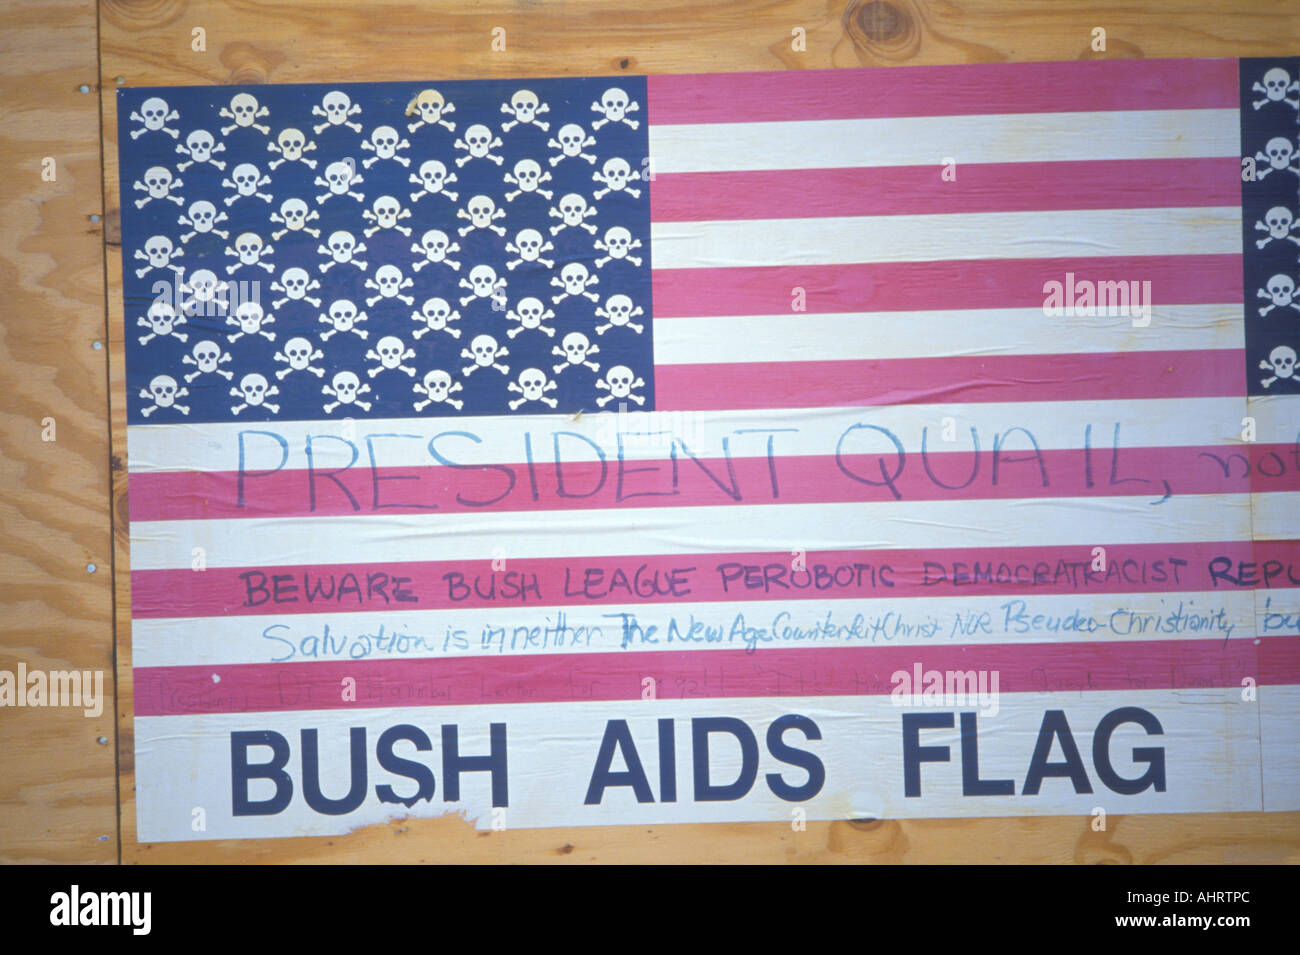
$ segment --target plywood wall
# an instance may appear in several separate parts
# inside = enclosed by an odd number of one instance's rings
[[[125,422],[114,90],[119,83],[133,86],[390,80],[752,70],[1121,57],[1254,56],[1300,52],[1300,6],[1293,3],[1212,4],[1158,0],[1104,6],[1072,0],[922,2],[911,0],[629,4],[618,0],[400,3],[370,1],[265,3],[178,0],[21,3],[0,3],[0,171],[0,475],[0,607],[0,668],[104,669],[109,701],[99,719],[59,710],[0,710],[0,859],[7,861],[111,862],[364,861],[827,861],[1180,862],[1300,860],[1300,814],[1111,817],[1107,832],[1092,832],[1087,818],[1064,818],[810,823],[804,833],[781,824],[477,832],[456,817],[398,822],[336,838],[142,845],[135,840]],[[1095,27],[1108,31],[1104,55],[1089,49]],[[43,157],[56,158],[57,180],[41,180]],[[492,51],[493,29],[505,29],[506,51]],[[806,52],[791,49],[794,29],[805,31]],[[45,418],[56,421],[56,440],[42,441]]]

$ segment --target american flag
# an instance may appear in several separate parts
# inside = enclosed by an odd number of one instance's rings
[[[1087,811],[1097,797],[1047,783],[1031,805],[937,787],[922,801],[903,794],[900,772],[861,779],[862,746],[898,762],[890,674],[916,667],[998,671],[1008,728],[982,741],[984,765],[1005,758],[1054,706],[1091,725],[1115,707],[1143,706],[1161,720],[1170,784],[1130,797],[1128,812],[1296,809],[1300,567],[1295,352],[1300,346],[1297,60],[1110,61],[710,75],[119,90],[118,108],[126,307],[134,681],[141,839],[341,832],[411,799],[368,796],[335,819],[299,802],[251,817],[225,807],[208,833],[192,833],[184,807],[229,799],[232,732],[320,733],[322,790],[348,792],[348,728],[421,720],[462,723],[462,749],[489,750],[488,724],[514,715],[510,804],[520,826],[788,818],[775,795],[689,806],[627,786],[594,806],[582,802],[606,716],[738,715],[760,726],[789,711],[883,737],[825,744],[830,780],[808,805],[828,819],[858,806],[890,816]],[[1261,688],[1260,712],[1221,706],[1246,680]],[[464,784],[476,815],[499,800],[484,778]]]

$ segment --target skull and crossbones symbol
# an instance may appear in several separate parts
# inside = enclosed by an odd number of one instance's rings
[[[279,282],[272,281],[270,288],[274,291],[283,293],[283,297],[272,302],[273,307],[278,309],[287,301],[306,301],[314,307],[320,307],[320,299],[312,297],[306,293],[321,288],[320,283],[301,267],[292,267],[283,272]]]
[[[364,182],[363,178],[355,169],[351,162],[340,160],[326,165],[324,177],[315,177],[315,184],[326,187],[328,191],[317,198],[318,204],[322,204],[333,196],[348,195],[359,202],[364,201],[364,194],[353,190],[352,185]]]
[[[133,257],[138,260],[146,260],[148,264],[135,271],[137,278],[142,278],[150,271],[156,269],[169,268],[176,272],[182,271],[183,267],[171,264],[171,259],[182,256],[183,249],[174,245],[169,237],[161,235],[155,235],[147,239],[142,250],[136,249]]]
[[[529,368],[522,371],[515,382],[510,382],[507,387],[509,391],[520,394],[520,398],[506,402],[511,410],[516,410],[526,402],[542,402],[553,410],[557,405],[557,400],[546,396],[545,393],[557,389],[558,385],[554,380],[550,380],[542,370],[535,368]]]
[[[549,208],[549,217],[562,219],[560,223],[550,228],[552,236],[556,235],[564,229],[571,227],[581,228],[592,235],[596,234],[597,228],[594,224],[585,222],[586,218],[596,215],[598,210],[581,195],[576,193],[570,193],[561,197],[557,206]]]
[[[178,404],[177,399],[188,395],[188,391],[185,387],[179,386],[175,379],[167,375],[158,375],[151,380],[147,389],[141,389],[140,398],[153,401],[152,405],[141,409],[142,416],[147,418],[160,408],[174,408],[187,416],[190,410],[188,406]]]
[[[1257,152],[1255,157],[1257,161],[1269,163],[1266,167],[1257,170],[1257,179],[1261,181],[1276,171],[1290,171],[1300,174],[1300,165],[1293,165],[1292,161],[1296,153],[1294,144],[1287,137],[1275,137],[1266,143],[1264,152]]]
[[[353,104],[346,93],[337,90],[328,92],[324,95],[321,105],[313,105],[311,112],[314,116],[325,117],[326,122],[313,126],[314,133],[318,135],[330,126],[345,126],[356,132],[361,132],[362,124],[349,121],[348,117],[360,114],[363,110],[359,104]]]
[[[563,357],[564,361],[553,366],[553,371],[558,374],[570,368],[585,366],[595,373],[599,371],[599,364],[589,360],[590,355],[597,354],[600,350],[598,346],[590,342],[586,335],[580,332],[571,332],[562,339],[561,344],[552,348],[552,354]]]
[[[549,131],[549,123],[539,120],[537,115],[549,113],[549,106],[545,103],[541,103],[537,95],[532,91],[524,89],[514,93],[508,103],[502,104],[501,111],[511,115],[512,119],[501,124],[503,132],[509,132],[515,125],[534,125],[544,131]]]
[[[252,336],[259,335],[270,341],[275,340],[277,334],[264,327],[275,322],[274,316],[266,314],[258,302],[247,301],[240,304],[232,315],[227,316],[226,324],[238,328],[230,337],[231,343],[247,335]]]
[[[632,393],[633,389],[644,387],[645,383],[643,379],[634,375],[630,368],[622,365],[617,365],[608,369],[604,378],[596,382],[596,388],[607,390],[609,394],[596,399],[597,404],[602,408],[609,402],[616,399],[626,399],[634,401],[639,405],[644,404],[644,397]]]
[[[447,184],[457,181],[456,175],[448,171],[444,163],[435,159],[429,159],[421,164],[417,174],[412,173],[409,178],[411,183],[422,185],[424,189],[410,194],[411,202],[418,202],[423,196],[439,194],[454,202],[458,199],[458,193],[445,188]]]
[[[197,234],[214,234],[227,241],[230,232],[216,228],[217,224],[227,221],[228,217],[225,212],[219,212],[215,206],[207,200],[198,200],[190,205],[186,213],[178,217],[178,224],[190,227],[190,231],[180,236],[182,243],[186,243]]]
[[[542,324],[547,320],[552,319],[556,316],[551,309],[545,307],[544,303],[540,299],[533,297],[526,297],[519,300],[516,306],[515,310],[507,311],[507,319],[518,322],[518,326],[508,330],[507,335],[511,339],[526,330],[538,330],[550,337],[555,336],[555,328]]]
[[[559,152],[548,159],[549,163],[553,168],[566,158],[581,158],[594,165],[596,157],[583,151],[586,147],[595,146],[596,140],[579,125],[570,123],[560,127],[555,138],[548,140],[548,147]]]
[[[470,290],[470,294],[459,299],[462,307],[479,298],[492,300],[494,304],[499,301],[504,308],[506,279],[498,276],[492,267],[484,264],[475,266],[468,272],[468,278],[459,279],[459,286]]]
[[[401,339],[396,336],[386,336],[379,339],[374,348],[367,351],[365,357],[372,361],[378,361],[380,365],[368,369],[368,376],[373,378],[384,370],[400,370],[413,378],[417,371],[403,363],[415,357],[415,351],[405,346]]]
[[[597,239],[594,244],[595,249],[607,252],[607,255],[595,259],[596,266],[600,268],[612,260],[626,260],[639,267],[642,261],[641,257],[630,254],[630,250],[640,248],[641,244],[640,240],[633,237],[629,230],[619,225],[606,230],[603,241]]]
[[[362,164],[367,169],[380,160],[393,160],[408,168],[411,160],[405,156],[397,155],[398,151],[409,149],[411,143],[401,136],[393,127],[384,125],[373,129],[369,139],[361,142],[361,149],[375,151],[375,155],[364,160]]]
[[[185,303],[184,309],[187,313],[211,316],[218,314],[219,310],[228,306],[224,294],[230,287],[228,283],[220,279],[211,269],[200,269],[193,272],[187,282],[182,280],[178,290],[191,296]]]
[[[506,263],[509,270],[513,270],[519,265],[525,262],[537,262],[549,269],[554,267],[554,260],[542,257],[542,253],[554,249],[553,244],[545,239],[539,231],[529,228],[518,232],[513,243],[507,242],[505,247],[506,251],[515,254],[516,258]]]
[[[505,193],[505,199],[510,202],[523,193],[538,193],[550,202],[553,196],[553,191],[540,188],[541,183],[552,181],[551,173],[543,171],[539,163],[531,159],[522,159],[515,163],[512,172],[506,172],[503,178],[505,183],[517,185],[518,189]]]
[[[503,146],[502,140],[493,133],[486,125],[475,124],[465,129],[464,138],[455,140],[454,147],[465,151],[466,155],[459,157],[455,160],[457,166],[462,167],[473,159],[480,158],[487,159],[500,166],[504,161],[502,157],[492,154],[491,149]]]
[[[216,142],[211,133],[201,128],[191,132],[186,138],[184,143],[177,143],[175,152],[189,156],[189,160],[177,163],[177,171],[184,172],[189,166],[199,163],[209,163],[220,171],[224,171],[227,163],[213,157],[214,153],[225,151],[225,144]]]
[[[368,263],[355,257],[367,251],[365,244],[357,241],[353,234],[345,230],[338,230],[330,234],[325,244],[318,246],[317,252],[328,257],[326,261],[319,264],[319,270],[323,273],[327,272],[336,265],[350,264],[362,271],[368,270]]]
[[[424,400],[415,401],[414,406],[415,411],[421,411],[431,403],[445,403],[460,411],[463,407],[464,402],[449,396],[464,389],[461,383],[453,380],[449,373],[440,369],[434,369],[425,374],[422,382],[413,383],[413,392],[427,396]]]
[[[1261,380],[1262,387],[1269,388],[1280,379],[1292,379],[1296,371],[1297,353],[1293,348],[1283,345],[1275,348],[1271,351],[1267,360],[1260,361],[1260,369],[1274,372],[1272,376]]]
[[[251,232],[246,232],[237,236],[234,241],[233,247],[227,247],[225,251],[228,256],[235,256],[239,261],[227,270],[232,273],[245,266],[259,266],[270,274],[275,270],[269,262],[263,261],[263,257],[272,254],[274,250],[273,245],[266,243],[258,234]]]
[[[1300,110],[1300,98],[1294,99],[1287,97],[1286,93],[1300,91],[1300,81],[1292,82],[1290,76],[1286,70],[1281,68],[1271,68],[1264,75],[1262,84],[1258,81],[1253,84],[1252,91],[1265,94],[1266,98],[1252,102],[1253,109],[1258,110],[1270,102],[1284,102],[1293,109]]]
[[[455,271],[459,271],[461,262],[447,258],[449,254],[460,251],[460,246],[441,230],[431,229],[424,233],[419,243],[413,243],[410,250],[414,253],[422,253],[426,258],[413,262],[412,270],[418,272],[427,265],[441,263],[446,264]]]
[[[1263,221],[1257,221],[1255,225],[1256,231],[1264,231],[1269,234],[1263,239],[1256,241],[1257,248],[1262,249],[1271,242],[1279,240],[1285,240],[1300,245],[1300,238],[1289,234],[1294,230],[1300,227],[1300,223],[1295,220],[1292,211],[1284,206],[1275,206],[1266,212]]]
[[[504,227],[492,224],[496,220],[505,217],[505,211],[496,207],[494,201],[487,195],[475,195],[468,202],[466,207],[457,210],[457,217],[469,220],[469,225],[459,228],[458,233],[463,237],[475,229],[485,229],[493,231],[499,236],[504,236],[506,231]]]
[[[404,277],[400,269],[390,264],[382,266],[376,271],[374,279],[366,279],[364,286],[378,292],[375,296],[366,299],[367,306],[372,307],[383,298],[397,299],[410,306],[414,301],[413,297],[401,294],[402,290],[410,287],[415,283],[408,277]]]
[[[241,163],[233,168],[230,179],[223,179],[222,183],[223,187],[235,190],[234,194],[228,196],[223,200],[227,208],[241,198],[255,196],[262,199],[267,203],[271,203],[273,196],[259,191],[260,187],[268,184],[272,181],[269,176],[263,175],[257,167],[250,163]]]
[[[301,130],[290,127],[281,131],[274,142],[268,144],[268,151],[279,153],[280,158],[269,162],[268,166],[273,171],[280,165],[286,162],[300,162],[314,170],[317,165],[317,161],[306,157],[304,153],[316,150],[316,143],[307,141],[305,135]]]
[[[151,304],[145,316],[139,317],[137,324],[141,327],[149,328],[150,332],[138,338],[141,345],[146,345],[156,337],[171,336],[182,342],[188,341],[188,335],[178,330],[177,326],[187,323],[185,315],[178,315],[173,307],[168,303],[159,301]]]
[[[391,196],[379,196],[372,204],[371,209],[363,210],[362,217],[375,224],[363,232],[367,238],[384,229],[390,229],[399,232],[408,237],[411,235],[411,228],[399,225],[399,220],[411,218],[411,211],[402,207],[399,200]]]
[[[612,327],[628,327],[638,334],[642,333],[644,326],[630,321],[631,318],[643,315],[643,309],[639,306],[635,306],[631,298],[623,294],[615,294],[607,298],[603,309],[598,306],[595,310],[595,315],[608,320],[606,324],[596,326],[595,332],[602,335]]]
[[[595,275],[591,275],[585,265],[579,262],[570,262],[563,266],[558,277],[553,277],[550,284],[563,289],[561,293],[552,297],[552,302],[556,304],[571,296],[581,295],[596,303],[600,300],[598,294],[587,290],[589,286],[598,284],[599,280]]]
[[[350,371],[340,371],[334,375],[330,384],[322,386],[322,393],[335,397],[336,401],[324,403],[323,408],[326,413],[331,413],[341,405],[356,405],[366,411],[370,411],[372,403],[361,399],[360,395],[371,392],[370,385],[361,382],[358,376]]]
[[[324,358],[323,352],[315,347],[306,337],[294,337],[285,342],[283,352],[275,352],[274,359],[288,366],[275,372],[276,378],[282,380],[294,371],[307,371],[319,378],[323,377],[325,373],[324,369],[316,367],[311,363]]]
[[[271,127],[259,124],[255,121],[270,114],[266,106],[260,106],[257,99],[250,93],[238,93],[233,96],[228,109],[223,106],[218,115],[223,118],[230,118],[234,120],[233,124],[221,129],[222,136],[226,136],[237,128],[253,128],[265,135],[269,135]]]
[[[249,407],[264,407],[273,413],[279,413],[279,405],[267,401],[268,398],[279,394],[277,386],[269,384],[263,374],[251,373],[242,377],[239,386],[230,389],[230,396],[237,398],[243,398],[242,402],[231,407],[232,414],[237,415]]]
[[[461,330],[450,327],[449,323],[458,321],[461,317],[446,300],[440,297],[431,297],[424,302],[421,310],[412,312],[411,319],[423,326],[413,332],[413,337],[417,340],[430,331],[444,331],[455,338],[460,338]]]
[[[196,366],[196,370],[183,376],[187,384],[203,374],[214,374],[222,376],[228,381],[233,378],[233,372],[220,368],[219,365],[232,361],[232,356],[223,350],[219,344],[210,340],[202,340],[193,347],[191,354],[182,357],[183,364]]]
[[[418,112],[419,118],[416,122],[408,124],[408,131],[413,133],[424,125],[440,125],[454,133],[455,123],[444,119],[445,114],[456,112],[454,104],[445,100],[442,94],[436,89],[421,90],[408,106],[405,113],[409,117]]]
[[[1266,288],[1257,290],[1257,297],[1271,299],[1270,304],[1258,310],[1258,314],[1262,317],[1277,308],[1296,308],[1294,301],[1300,297],[1296,292],[1296,283],[1289,275],[1280,273],[1273,276],[1267,281]]]
[[[508,350],[504,347],[499,345],[495,338],[487,334],[480,334],[473,339],[468,348],[462,349],[461,357],[473,360],[473,364],[462,369],[463,374],[467,377],[480,368],[493,367],[504,375],[509,373],[508,366],[497,362],[499,357],[508,355]]]
[[[614,157],[607,160],[600,170],[593,172],[592,180],[602,183],[606,188],[593,191],[593,198],[600,200],[611,191],[618,191],[625,192],[635,197],[639,198],[641,190],[628,185],[629,181],[640,179],[640,173],[632,169],[627,161],[618,157]]]
[[[138,180],[133,183],[134,190],[148,192],[145,197],[134,202],[138,210],[155,200],[167,200],[183,206],[183,199],[170,191],[183,186],[181,178],[174,177],[170,170],[160,166],[154,166],[146,170],[142,180]]]
[[[295,197],[286,200],[281,204],[278,213],[272,212],[270,216],[271,221],[284,225],[283,229],[272,232],[272,239],[278,241],[290,231],[301,231],[315,238],[320,237],[320,230],[307,225],[308,222],[319,220],[319,212],[309,208],[304,200]]]
[[[351,332],[365,341],[368,337],[368,332],[355,326],[369,318],[364,311],[359,311],[351,301],[346,299],[339,299],[330,304],[326,314],[319,315],[318,321],[331,326],[329,330],[321,333],[321,341],[328,341],[334,334]]]
[[[597,130],[607,123],[624,123],[633,130],[638,129],[639,122],[627,118],[626,113],[638,111],[640,107],[638,103],[630,100],[629,96],[624,90],[615,87],[605,90],[599,102],[593,102],[591,109],[602,114],[602,118],[592,122],[592,130]]]
[[[162,131],[176,140],[179,136],[179,131],[167,127],[167,123],[179,119],[179,113],[170,107],[164,99],[157,97],[148,97],[141,105],[139,113],[132,111],[129,117],[132,121],[144,123],[142,127],[129,133],[133,140],[150,131]]]

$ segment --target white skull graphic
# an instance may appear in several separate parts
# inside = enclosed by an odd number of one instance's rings
[[[361,124],[349,121],[349,117],[359,114],[362,107],[353,104],[346,93],[337,90],[326,93],[321,104],[312,108],[312,115],[324,117],[326,122],[313,127],[315,133],[319,134],[330,126],[345,126],[356,132],[361,132]]]
[[[178,398],[186,396],[188,392],[186,388],[179,386],[175,379],[167,375],[158,375],[151,380],[147,389],[143,389],[140,393],[140,398],[153,401],[152,406],[141,408],[141,414],[146,418],[161,408],[174,408],[184,414],[189,414],[189,407],[177,403]]]
[[[610,391],[608,395],[597,398],[597,403],[601,408],[610,401],[617,399],[633,401],[639,405],[644,403],[644,397],[631,393],[636,389],[644,386],[644,381],[633,373],[630,368],[620,365],[609,368],[603,380],[598,380],[596,384],[597,388]]]
[[[1288,275],[1280,273],[1272,276],[1268,281],[1265,289],[1260,289],[1257,293],[1257,297],[1271,299],[1269,305],[1259,309],[1259,315],[1264,316],[1276,308],[1294,307],[1293,300],[1297,298],[1295,281]]]
[[[379,362],[379,366],[369,369],[368,374],[373,378],[383,370],[400,370],[413,377],[416,369],[403,365],[404,361],[415,357],[415,351],[407,348],[400,338],[393,336],[386,336],[379,339],[374,348],[366,352],[366,357],[371,360]]]
[[[429,195],[441,194],[453,202],[457,200],[459,194],[444,188],[450,183],[457,181],[456,175],[448,171],[444,163],[435,159],[429,159],[421,164],[417,174],[413,174],[409,177],[411,182],[424,187],[421,191],[410,193],[411,201],[416,202],[424,196]]]
[[[419,118],[416,122],[408,124],[408,131],[413,132],[425,125],[441,125],[449,131],[454,131],[455,123],[445,120],[444,115],[455,111],[454,104],[447,102],[442,94],[437,89],[425,89],[420,92],[408,106],[406,112],[408,117],[417,113]]]
[[[369,412],[372,402],[363,400],[359,396],[370,392],[370,386],[361,382],[358,376],[350,371],[340,371],[334,375],[330,384],[322,386],[322,393],[336,397],[336,401],[326,403],[323,407],[326,413],[331,413],[341,405],[356,405]]]
[[[226,162],[215,159],[213,153],[225,151],[224,143],[217,144],[211,133],[202,129],[197,129],[188,134],[184,143],[176,145],[176,152],[189,156],[188,160],[177,164],[178,171],[184,172],[189,166],[198,163],[209,163],[219,170],[225,170]]]
[[[602,114],[602,119],[593,121],[592,125],[593,129],[599,129],[607,123],[624,123],[634,130],[639,126],[638,122],[627,118],[626,114],[639,110],[639,104],[631,100],[624,90],[615,87],[608,89],[603,93],[599,102],[592,104],[592,110]]]
[[[640,307],[636,307],[629,296],[622,294],[615,294],[608,297],[603,308],[597,307],[594,314],[607,320],[606,324],[598,325],[594,330],[599,334],[603,334],[611,328],[616,327],[628,327],[639,335],[643,330],[643,325],[632,322],[631,318],[642,315],[643,311]]]
[[[545,393],[554,390],[558,387],[556,383],[548,378],[542,370],[535,368],[527,368],[520,373],[516,382],[512,382],[507,386],[510,391],[520,394],[520,398],[508,402],[510,409],[515,410],[526,402],[541,402],[553,409],[557,406],[557,400],[546,396]]]
[[[217,374],[228,380],[233,379],[233,372],[222,369],[218,365],[231,361],[231,356],[227,353],[223,353],[221,346],[210,340],[199,341],[194,347],[190,355],[183,356],[182,362],[187,365],[192,365],[196,367],[195,371],[184,376],[187,383],[204,374]]]
[[[553,347],[552,353],[563,358],[562,362],[553,366],[553,370],[558,374],[571,368],[583,365],[593,371],[599,371],[599,364],[591,361],[589,356],[600,352],[599,346],[590,342],[586,335],[580,332],[571,332],[562,338],[561,345]]]
[[[450,397],[453,393],[464,390],[459,382],[454,382],[449,373],[440,369],[435,369],[426,373],[421,382],[415,383],[412,389],[417,393],[425,395],[425,400],[416,401],[414,407],[416,411],[421,411],[431,403],[445,403],[459,410],[463,407],[463,401]]]
[[[444,298],[432,297],[425,301],[420,311],[412,313],[411,319],[422,326],[412,333],[417,340],[430,331],[444,331],[456,339],[460,337],[460,330],[449,326],[450,322],[458,321],[461,317]]]
[[[552,180],[551,173],[543,171],[539,163],[531,159],[521,159],[515,163],[512,172],[507,172],[504,176],[504,182],[518,186],[516,190],[505,193],[506,200],[511,202],[522,193],[537,193],[549,201],[553,195],[553,191],[540,188],[541,184]]]
[[[571,296],[579,295],[589,298],[592,302],[596,302],[600,299],[596,292],[587,291],[588,287],[598,283],[597,277],[590,274],[585,265],[580,262],[569,262],[560,269],[560,275],[552,278],[551,285],[562,288],[561,293],[552,297],[553,303],[557,303]]]
[[[266,400],[279,393],[277,386],[269,384],[267,380],[263,375],[256,373],[251,373],[242,377],[238,387],[230,390],[231,397],[242,398],[243,402],[231,407],[232,413],[237,415],[248,407],[264,407],[273,413],[278,413],[279,406]]]
[[[357,308],[350,300],[340,299],[331,303],[326,314],[319,316],[319,322],[330,325],[330,329],[321,334],[321,341],[327,341],[334,335],[340,333],[352,333],[364,340],[368,338],[368,331],[355,327],[358,323],[366,321],[368,316],[363,312],[359,312]]]
[[[267,108],[261,105],[251,93],[241,92],[233,96],[228,109],[223,107],[219,113],[220,117],[233,119],[233,125],[221,128],[222,136],[227,135],[237,128],[253,128],[265,135],[269,134],[270,130],[269,126],[259,124],[255,121],[269,114]]]
[[[1296,372],[1297,352],[1289,346],[1278,346],[1271,351],[1268,360],[1261,361],[1260,368],[1274,372],[1272,376],[1261,381],[1263,387],[1270,388],[1278,379],[1292,379]]]
[[[131,120],[144,123],[143,128],[132,131],[131,138],[135,139],[147,132],[154,131],[162,131],[176,139],[180,132],[166,127],[167,122],[178,119],[179,115],[175,110],[171,109],[165,100],[159,97],[148,97],[141,105],[139,113],[133,112],[129,115]]]
[[[468,349],[462,349],[462,357],[473,360],[473,364],[462,369],[463,373],[467,377],[480,368],[492,367],[504,374],[508,374],[508,366],[499,363],[497,359],[508,354],[508,350],[498,344],[495,338],[487,334],[480,334],[472,340]]]

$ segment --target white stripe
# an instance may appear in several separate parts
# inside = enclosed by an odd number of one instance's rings
[[[1258,707],[1242,702],[1240,688],[1000,694],[997,714],[977,713],[980,778],[1012,780],[1013,795],[963,795],[962,741],[954,706],[932,711],[953,715],[953,728],[920,730],[920,745],[947,748],[947,761],[921,764],[921,796],[905,796],[901,716],[925,710],[895,706],[889,696],[791,697],[771,699],[661,699],[591,703],[495,705],[153,717],[135,720],[138,841],[340,835],[394,818],[428,818],[456,811],[485,831],[496,821],[514,828],[596,825],[762,822],[789,827],[796,805],[811,819],[1073,815],[1084,821],[1098,804],[1115,814],[1262,810],[1262,788],[1296,784],[1293,765],[1261,764]],[[696,801],[693,797],[691,720],[718,716],[740,719],[751,728],[759,754],[755,785],[736,801]],[[231,799],[212,796],[231,793],[231,732],[275,731],[291,750],[284,768],[293,781],[291,803],[279,814],[232,817]],[[660,794],[657,735],[661,718],[674,721],[677,801],[639,803],[628,786],[609,788],[598,806],[584,803],[608,720],[626,720],[653,795]],[[510,808],[493,815],[488,772],[461,773],[461,802],[446,802],[439,726],[455,725],[460,754],[488,754],[490,723],[506,724]],[[347,815],[323,815],[308,808],[303,797],[301,730],[317,729],[320,791],[335,797],[350,791],[350,728],[364,727],[369,780],[362,805]],[[1138,780],[1149,768],[1133,758],[1135,748],[1155,749],[1163,760],[1167,786],[1125,796],[1106,787],[1095,765],[1094,732],[1107,714],[1126,707],[1143,707],[1160,723],[1161,735],[1150,735],[1135,723],[1121,724],[1103,749],[1118,776]],[[778,773],[790,786],[803,786],[807,772],[777,760],[763,744],[769,724],[783,714],[800,714],[816,722],[819,740],[791,731],[786,744],[817,755],[827,774],[818,795],[795,804],[781,800],[764,784],[768,773]],[[374,752],[380,734],[398,724],[415,724],[432,740],[431,752],[400,743],[399,753],[430,768],[437,782],[432,801],[405,806],[379,802],[375,786],[389,783],[402,796],[415,791],[415,781],[380,769]],[[1067,778],[1047,777],[1036,795],[1024,795],[1023,787],[1048,709],[1062,711],[1092,791],[1079,793]],[[710,777],[716,785],[739,778],[741,754],[736,740],[721,736],[708,745]],[[265,779],[249,782],[249,798],[264,801],[275,791]],[[194,806],[207,806],[205,832],[192,831]],[[267,747],[249,749],[250,764],[270,759]],[[611,769],[625,767],[616,754]]]
[[[1240,254],[1242,238],[1240,208],[1202,208],[1117,209],[881,216],[827,218],[651,223],[654,269],[725,268],[932,261],[956,259],[1023,259],[1063,257],[1168,256],[1192,254]],[[1151,278],[1138,272],[1103,275],[1105,281],[1139,281]]]
[[[582,434],[616,460],[619,432],[623,433],[624,457],[630,460],[666,460],[672,434],[680,437],[698,456],[720,456],[724,436],[734,457],[764,457],[770,431],[774,456],[832,455],[846,430],[862,422],[892,431],[909,455],[920,451],[925,427],[928,453],[971,449],[970,428],[976,429],[982,450],[991,448],[993,437],[1015,427],[1029,430],[1043,449],[1082,448],[1086,426],[1091,425],[1091,447],[1106,456],[1120,422],[1120,448],[1224,445],[1224,453],[1244,451],[1241,435],[1245,398],[1212,398],[1124,400],[1091,399],[1066,402],[946,403],[860,408],[761,409],[739,411],[587,413],[575,422],[570,415],[363,420],[351,422],[351,442],[358,450],[357,470],[369,467],[366,435],[411,434],[417,439],[374,441],[379,467],[435,465],[427,446],[433,436],[453,431],[470,432],[481,439],[445,438],[435,447],[456,463],[477,464],[526,461],[523,433],[531,434],[534,461],[541,467],[554,466],[554,433]],[[268,431],[283,437],[289,448],[283,467],[303,470],[307,465],[304,450],[307,435],[345,435],[349,424],[338,420],[288,422],[132,425],[128,428],[129,466],[131,474],[186,470],[235,472],[240,466],[240,433]],[[1298,431],[1289,405],[1252,401],[1259,443],[1294,442]],[[282,464],[281,446],[274,438],[250,433],[244,440],[247,471],[273,470]],[[345,466],[352,453],[341,440],[316,441],[313,451],[317,469]],[[594,452],[579,438],[561,437],[563,460],[595,460]],[[957,441],[943,442],[944,418],[951,418]]]
[[[1300,811],[1300,733],[1295,732],[1300,723],[1300,686],[1266,686],[1259,688],[1259,698],[1261,743],[1260,748],[1263,765],[1263,808],[1267,811]]]
[[[323,660],[425,658],[748,649],[744,634],[756,627],[765,631],[749,641],[755,649],[866,646],[871,645],[932,646],[941,641],[969,644],[1009,644],[1253,638],[1256,632],[1254,593],[1250,591],[1037,595],[1027,590],[1015,596],[952,596],[887,599],[823,599],[814,591],[793,592],[790,600],[753,602],[736,601],[534,607],[509,606],[442,610],[326,612],[306,614],[134,619],[130,646],[134,667],[195,666]],[[650,643],[636,633],[625,646],[623,613],[645,631],[655,627]],[[1098,630],[1061,629],[1077,613],[1080,618],[1097,617]],[[704,642],[703,631],[691,632],[695,623],[718,630],[719,642]],[[984,614],[989,629],[959,629],[957,621],[979,620]],[[668,640],[672,622],[689,640]],[[848,629],[823,635],[818,628],[829,620],[832,627]],[[1169,623],[1170,616],[1181,609],[1181,617]]]
[[[1257,440],[1261,442],[1274,443],[1294,443],[1297,452],[1300,452],[1300,419],[1297,415],[1297,406],[1295,397],[1289,395],[1254,396],[1248,399],[1249,413],[1257,429]]]
[[[1239,109],[1189,109],[1185,110],[1116,111],[710,124],[650,125],[649,150],[655,173],[935,165],[938,189],[938,168],[952,159],[960,164],[1215,157],[1240,155]]]
[[[965,356],[1068,354],[1162,350],[1240,350],[1242,343],[1241,305],[1154,306],[1149,328],[1135,328],[1129,315],[1049,316],[1041,308],[941,311],[793,314],[681,318],[655,322],[655,360],[660,366],[711,363],[930,358]]]
[[[204,548],[207,567],[270,567],[287,564],[374,563],[445,560],[484,561],[483,570],[504,551],[505,559],[626,556],[681,554],[685,563],[709,566],[708,555],[733,552],[788,553],[792,551],[926,549],[974,547],[1058,546],[1064,559],[1086,560],[1093,546],[1250,539],[1251,506],[1249,494],[1176,495],[1155,507],[1158,489],[1139,497],[874,502],[605,509],[500,513],[464,513],[202,521],[132,522],[132,570],[191,568],[193,548]]]
[[[1300,495],[1294,492],[1264,492],[1251,495],[1253,515],[1254,538],[1258,540],[1280,540],[1293,541],[1300,540]],[[1255,476],[1252,480],[1256,487],[1265,486],[1268,479]]]

